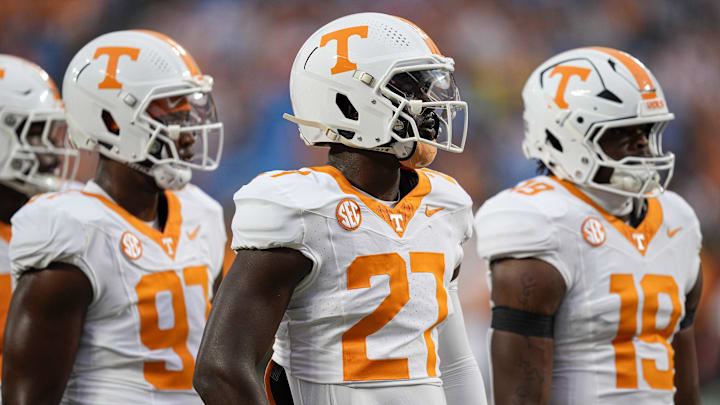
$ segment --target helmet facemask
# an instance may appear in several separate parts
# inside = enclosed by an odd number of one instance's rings
[[[461,100],[451,69],[434,65],[421,65],[402,68],[395,68],[388,77],[390,77],[377,88],[384,102],[388,103],[394,113],[387,130],[394,141],[393,150],[397,157],[407,166],[413,168],[425,167],[431,163],[438,149],[459,153],[463,150],[468,123],[467,104]]]
[[[39,193],[57,191],[61,189],[63,182],[72,181],[76,175],[79,163],[78,152],[70,144],[67,134],[67,128],[63,110],[49,110],[15,111],[7,108],[0,116],[0,124],[7,137],[16,139],[9,144],[9,154],[5,163],[5,167],[0,169],[3,176],[3,183],[29,196]]]
[[[184,88],[159,88],[152,91],[137,110],[133,121],[150,135],[143,152],[143,156],[137,161],[146,161],[149,168],[148,173],[154,177],[160,188],[167,189],[179,189],[189,182],[192,176],[191,169],[210,171],[217,168],[222,151],[223,137],[223,125],[218,121],[215,105],[209,91],[200,90],[196,87]]]
[[[587,139],[587,143],[596,157],[596,169],[587,182],[589,186],[623,196],[638,198],[650,198],[661,194],[666,188],[672,178],[675,158],[671,152],[662,152],[662,134],[669,121],[654,121],[649,119],[644,122],[635,119],[630,122],[623,120],[600,124],[590,130]],[[627,156],[616,159],[610,156],[609,143],[617,140],[623,136],[628,137],[628,131],[642,131],[646,139],[648,156]]]

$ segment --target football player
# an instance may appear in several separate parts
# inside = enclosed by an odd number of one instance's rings
[[[77,152],[66,143],[66,129],[63,104],[56,86],[46,72],[35,64],[19,57],[0,54],[0,330],[0,361],[4,327],[11,296],[11,285],[9,247],[11,232],[10,217],[26,203],[31,196],[42,192],[57,191],[73,178],[78,164]]]
[[[468,344],[457,293],[457,277],[463,254],[462,245],[472,233],[471,199],[452,177],[426,169],[439,150],[462,152],[467,130],[467,104],[461,100],[453,78],[454,61],[442,55],[433,41],[413,23],[397,17],[371,12],[341,17],[319,29],[302,46],[291,69],[290,92],[295,115],[285,117],[299,125],[301,138],[310,146],[330,146],[327,166],[263,173],[235,194],[236,211],[232,225],[235,262],[222,284],[198,357],[195,385],[206,404],[340,404],[485,404],[482,378]],[[253,372],[274,340],[274,353],[266,373],[264,392]]]
[[[15,404],[201,404],[200,398],[191,386],[195,357],[209,310],[213,282],[221,271],[225,237],[221,205],[189,183],[192,169],[211,170],[217,167],[222,139],[222,124],[218,123],[211,95],[212,78],[203,74],[187,51],[169,37],[153,31],[119,31],[99,36],[77,51],[66,72],[62,86],[71,140],[79,147],[101,153],[95,177],[83,190],[43,194],[13,215],[10,252],[13,275],[18,281],[9,310],[5,339],[3,401]]]
[[[523,148],[526,156],[539,162],[542,175],[525,181],[485,202],[474,219],[479,253],[488,266],[492,288],[492,357],[494,397],[497,404],[648,404],[699,403],[693,319],[699,301],[702,281],[699,254],[701,239],[699,222],[690,206],[678,195],[666,189],[673,171],[675,155],[662,149],[661,135],[669,121],[673,119],[658,81],[641,62],[624,52],[608,48],[590,47],[566,51],[541,64],[531,75],[523,90],[525,133]]]

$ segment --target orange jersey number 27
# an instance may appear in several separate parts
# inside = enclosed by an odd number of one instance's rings
[[[158,350],[171,348],[182,361],[182,370],[168,370],[164,361],[149,361],[144,363],[144,375],[146,380],[157,389],[161,390],[184,389],[192,389],[192,382],[195,360],[187,345],[187,339],[190,332],[183,290],[183,284],[177,272],[171,270],[146,275],[142,277],[136,287],[136,292],[138,296],[138,310],[140,317],[140,340],[149,350]],[[184,283],[186,287],[198,285],[203,288],[206,310],[206,318],[209,312],[210,306],[208,299],[208,278],[206,266],[184,268],[183,273]],[[157,295],[163,292],[169,292],[174,320],[174,325],[170,329],[161,328],[159,322],[159,316],[156,304]]]
[[[344,333],[342,339],[344,381],[409,379],[408,358],[390,359],[368,359],[366,337],[377,332],[392,320],[392,319],[410,299],[406,260],[396,253],[389,253],[357,257],[347,269],[347,289],[370,288],[370,280],[372,276],[384,274],[389,276],[390,293],[373,312],[366,316]],[[436,376],[436,361],[435,347],[431,337],[432,330],[447,317],[447,294],[443,281],[445,264],[443,253],[410,252],[410,270],[414,273],[429,273],[433,275],[436,283],[436,297],[438,304],[438,320],[423,333],[428,352],[427,371],[429,376]]]

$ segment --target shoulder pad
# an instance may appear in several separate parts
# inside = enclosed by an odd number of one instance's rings
[[[536,201],[528,199],[521,195],[513,194],[509,189],[485,202],[478,211],[475,217],[474,225],[477,238],[477,247],[479,255],[486,260],[492,260],[499,257],[521,254],[527,254],[527,256],[558,250],[558,243],[555,237],[555,225],[551,215],[538,208]]]

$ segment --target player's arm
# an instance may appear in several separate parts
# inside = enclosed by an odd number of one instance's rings
[[[93,297],[93,289],[87,277],[75,266],[62,263],[51,263],[46,270],[25,272],[19,279],[10,304],[3,344],[2,385],[2,402],[7,404],[24,405],[57,405],[60,401],[71,373],[82,332],[86,313]]]
[[[561,275],[552,265],[537,259],[506,259],[493,262],[491,266],[492,298],[494,305],[492,319],[493,332],[491,344],[494,396],[496,405],[515,404],[527,405],[548,403],[551,385],[553,362],[553,320],[566,292],[565,282]]]
[[[675,405],[695,405],[700,404],[699,381],[693,322],[694,315],[700,301],[702,286],[702,271],[699,271],[697,281],[686,297],[686,313],[684,318],[681,322],[679,332],[674,336],[672,344],[675,354],[675,373],[674,382],[676,390],[674,398]]]
[[[457,284],[453,282],[448,291],[448,301],[452,302],[455,312],[447,318],[438,331],[440,368],[447,405],[483,405],[487,404],[484,384],[480,371],[468,341],[461,305],[458,295]],[[459,270],[459,265],[453,275],[453,280],[458,276]]]
[[[312,261],[296,250],[285,248],[262,250],[239,250],[233,265],[221,284],[210,315],[199,351],[194,376],[194,386],[206,404],[242,404],[253,405],[268,404],[262,384],[257,378],[256,367],[272,344],[274,336],[296,286],[312,270]]]

